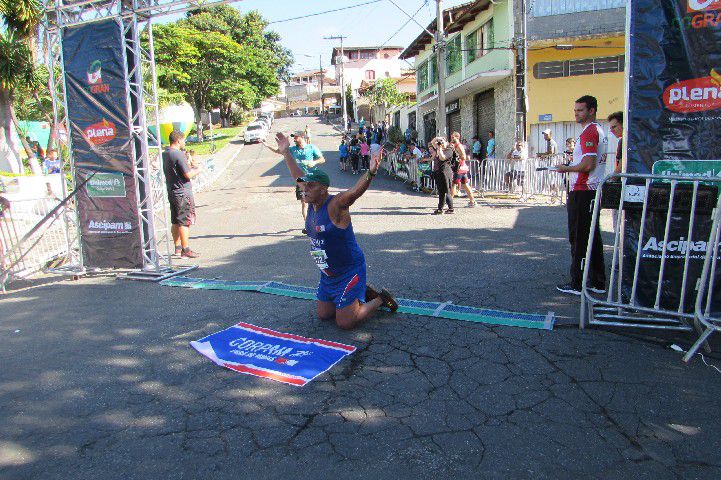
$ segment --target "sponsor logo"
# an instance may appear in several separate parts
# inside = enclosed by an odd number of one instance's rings
[[[102,64],[100,60],[95,60],[97,61],[92,62],[88,69],[87,74],[87,81],[90,86],[90,92],[94,94],[105,93],[110,92],[110,86],[102,82]]]
[[[585,141],[585,146],[589,147],[593,147],[595,144],[595,143],[591,141],[587,141],[586,143]]]
[[[320,225],[315,227],[316,232],[324,232],[326,231],[325,226],[326,225]]]
[[[682,237],[678,240],[671,240],[667,242],[658,239],[654,236],[648,239],[643,248],[644,253],[648,251],[659,253],[663,252],[664,246],[666,247],[666,252],[671,253],[686,254],[687,252],[698,252],[705,255],[708,250],[708,242],[704,241],[689,241]]]
[[[666,88],[663,94],[663,101],[667,109],[674,112],[683,113],[701,112],[721,108],[721,84],[714,78],[716,75],[688,80],[675,83]]]
[[[714,10],[721,10],[721,0],[688,0],[687,7],[687,12],[690,13],[701,11]]]
[[[117,132],[114,124],[103,119],[103,120],[86,128],[84,132],[86,137],[91,144],[97,146],[109,142],[115,138]]]
[[[89,231],[104,233],[130,233],[132,230],[132,226],[131,222],[120,222],[98,221],[90,220],[88,224]]]
[[[283,347],[282,345],[251,340],[244,337],[232,340],[228,345],[235,348],[230,352],[236,355],[270,361],[282,364],[287,364],[291,366],[297,363],[297,360],[288,360],[289,354],[293,351],[293,347]]]

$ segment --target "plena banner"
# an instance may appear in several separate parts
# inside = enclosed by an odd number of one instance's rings
[[[701,163],[714,165],[721,157],[721,0],[631,0],[626,8],[630,18],[629,47],[627,135],[627,172],[632,173],[651,173],[655,170],[666,175],[677,175],[700,169]],[[642,227],[640,212],[628,211],[625,217],[623,296],[628,299],[631,293],[636,259],[640,257],[636,298],[637,305],[654,307],[661,264],[664,260],[660,307],[675,311],[682,302],[685,313],[694,311],[696,286],[707,251],[712,219],[709,211],[696,212],[691,238],[687,238],[689,231],[690,212],[679,212],[667,217],[667,212],[650,208],[643,225],[643,238],[638,238]],[[686,253],[689,258],[685,298],[681,298]],[[716,290],[721,300],[721,273],[714,272]],[[670,218],[669,237],[665,240],[667,218]],[[712,309],[717,313],[721,308],[717,301]],[[670,189],[669,182],[654,182]],[[674,171],[673,165],[684,167]],[[684,195],[691,195],[689,188]]]
[[[77,195],[77,207],[79,212],[84,263],[89,267],[116,268],[142,268],[142,244],[139,227],[131,139],[130,135],[121,25],[114,20],[107,21],[63,29],[62,39],[67,91],[68,115],[70,122],[75,168],[76,182],[81,182],[94,173],[94,177]]]

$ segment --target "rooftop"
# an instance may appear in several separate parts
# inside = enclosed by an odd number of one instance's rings
[[[444,23],[444,29],[447,35],[461,30],[467,24],[473,21],[480,12],[490,7],[492,0],[474,0],[443,11]],[[401,53],[400,58],[404,60],[414,57],[424,50],[428,45],[432,43],[433,38],[425,30]],[[429,24],[426,29],[435,35],[436,29],[436,19],[434,18]]]

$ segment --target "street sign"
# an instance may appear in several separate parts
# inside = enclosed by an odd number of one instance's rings
[[[721,177],[721,160],[664,160],[653,163],[652,173],[657,175],[672,176],[678,175],[685,176],[707,178]]]

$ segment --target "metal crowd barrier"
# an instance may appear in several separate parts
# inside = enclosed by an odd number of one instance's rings
[[[688,362],[704,344],[710,335],[717,331],[721,331],[721,315],[719,311],[713,312],[714,300],[719,301],[718,297],[714,298],[715,289],[719,288],[715,281],[716,276],[719,272],[719,247],[721,240],[721,195],[719,195],[711,231],[711,236],[707,245],[707,251],[698,287],[698,292],[695,305],[695,317],[698,327],[702,327],[703,331],[697,340],[684,356],[684,361]],[[712,244],[713,248],[709,248]]]
[[[0,216],[0,290],[4,291],[6,282],[12,279],[27,278],[40,271],[44,270],[54,261],[63,259],[68,253],[68,246],[65,229],[62,209],[58,211],[29,236],[22,241],[58,204],[59,200],[47,198],[19,200],[10,202],[10,209],[3,210]]]
[[[582,297],[579,328],[594,325],[648,329],[691,331],[696,321],[706,326],[706,330],[693,349],[694,353],[713,330],[719,330],[720,320],[711,316],[713,276],[717,266],[721,197],[718,193],[721,179],[624,173],[608,175],[596,191],[586,259],[590,259],[595,228],[601,228],[599,222],[602,209],[610,209],[613,213],[613,249],[611,265],[607,268],[608,288],[604,295],[595,294],[590,290],[589,269],[584,268],[582,284]],[[634,243],[636,249],[627,248]],[[703,258],[703,269],[699,266]],[[696,291],[698,281],[701,287]]]
[[[564,175],[544,169],[550,167],[554,167],[565,162],[565,158],[562,154],[549,157],[530,158],[524,161],[521,171],[513,180],[513,193],[518,193],[518,200],[522,202],[531,201],[536,201],[543,197],[550,203],[564,204],[567,193],[566,179]],[[478,193],[481,199],[487,194],[510,194],[505,175],[513,169],[510,163],[507,159],[490,158],[482,160],[469,160],[468,184],[471,189]],[[435,191],[435,184],[431,171],[430,163],[420,163],[414,158],[403,160],[398,152],[392,152],[384,157],[381,167],[387,174],[414,185],[419,189],[430,193]]]

